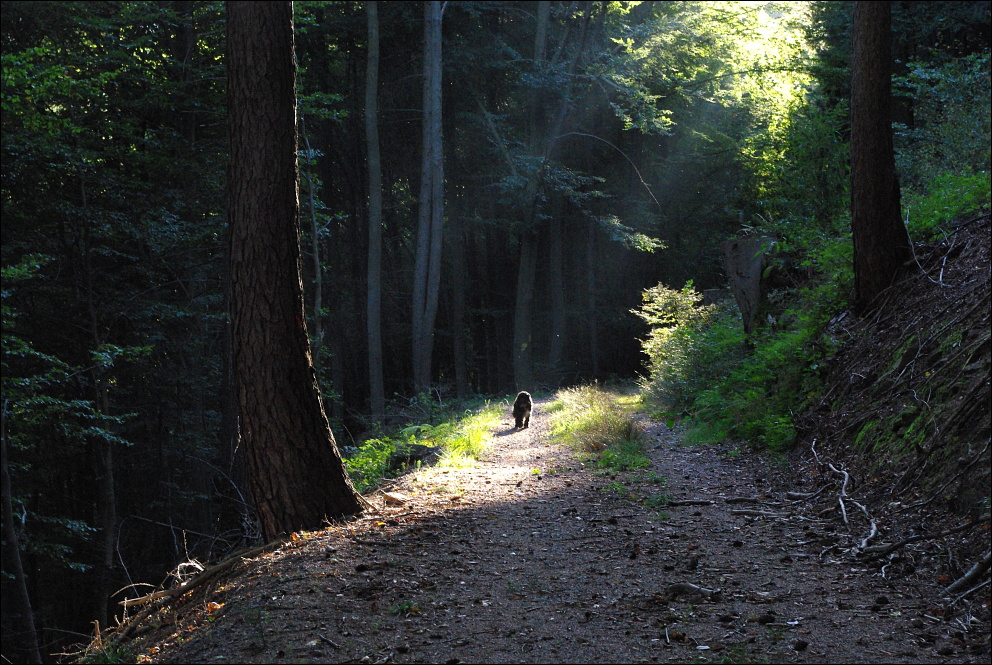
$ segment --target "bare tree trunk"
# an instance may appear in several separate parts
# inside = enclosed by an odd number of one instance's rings
[[[314,326],[312,355],[314,365],[318,366],[324,338],[322,308],[323,310],[323,282],[319,230],[315,209],[313,180],[308,166],[304,171],[307,183],[308,204],[311,226],[311,238],[314,279],[314,286],[313,316]],[[299,119],[301,132],[303,134],[308,162],[312,155],[311,149],[305,127],[305,117],[301,115]]]
[[[553,380],[557,382],[561,377],[566,331],[566,313],[564,291],[564,287],[561,207],[559,205],[552,217],[550,229],[549,284],[551,300],[551,334],[549,358],[549,365]]]
[[[596,266],[596,254],[595,250],[596,242],[596,224],[595,220],[589,220],[587,235],[587,264],[586,268],[587,286],[587,318],[590,347],[590,360],[593,377],[598,377],[599,370],[598,330],[596,320],[597,311],[595,270]]]
[[[568,65],[566,75],[568,80],[559,106],[551,123],[546,122],[543,102],[536,89],[530,101],[530,149],[540,160],[540,168],[529,178],[525,198],[528,208],[524,213],[524,231],[521,236],[521,259],[518,277],[517,305],[515,309],[514,332],[514,362],[515,382],[519,389],[524,389],[533,379],[532,373],[531,336],[533,312],[533,280],[536,275],[537,244],[542,234],[546,232],[546,225],[538,222],[543,175],[557,139],[567,119],[571,103],[571,80],[584,50],[593,8],[592,3],[586,1],[576,53]],[[550,2],[539,2],[535,39],[535,63],[543,63],[545,59],[547,24],[550,12]]]
[[[366,2],[368,29],[368,55],[365,97],[365,125],[368,156],[369,200],[367,290],[367,330],[371,418],[373,422],[381,424],[384,419],[385,408],[381,322],[382,207],[382,180],[378,128],[378,90],[379,48],[379,26],[376,2]]]
[[[6,423],[9,403],[5,399],[0,414],[0,501],[2,505],[2,576],[0,582],[2,589],[2,614],[3,618],[2,653],[9,662],[42,663],[40,653],[32,608],[20,555],[20,548],[14,523],[11,486],[7,450]]]
[[[228,112],[230,139],[231,308],[234,373],[240,413],[240,434],[246,450],[247,468],[264,537],[270,539],[295,530],[319,528],[325,521],[360,512],[363,503],[351,486],[326,418],[310,354],[302,292],[298,187],[295,73],[292,2],[228,2]]]
[[[97,493],[95,522],[99,532],[99,563],[97,567],[98,582],[97,601],[97,615],[100,621],[107,623],[110,617],[109,600],[114,584],[113,572],[117,522],[113,443],[102,436],[94,440],[94,477]],[[89,318],[91,341],[94,351],[103,344],[95,301],[92,259],[92,245],[89,219],[83,219],[83,234],[82,260],[84,275],[86,305]],[[105,414],[110,412],[106,388],[102,375],[102,368],[94,367],[89,371],[93,393],[93,401],[99,411]],[[85,179],[80,179],[80,197],[82,210],[86,210],[88,205]]]
[[[532,329],[534,290],[538,259],[538,233],[532,232],[522,236],[514,318],[514,378],[516,390],[533,390],[532,362],[533,358]]]
[[[520,261],[518,274],[514,315],[514,342],[513,359],[515,390],[533,390],[532,368],[533,364],[532,333],[533,303],[538,253],[539,232],[537,228],[538,198],[543,168],[528,177],[524,201],[524,227],[520,237]],[[543,156],[547,160],[550,142],[555,136],[541,136],[545,125],[543,99],[536,87],[530,96],[528,111],[528,150],[534,156]],[[535,26],[534,61],[539,73],[543,68],[546,58],[547,31],[550,14],[550,2],[543,0],[537,3],[537,21]],[[562,104],[567,106],[568,98],[567,92]]]
[[[870,309],[879,293],[890,285],[900,269],[912,256],[909,236],[901,219],[900,194],[895,168],[891,120],[891,3],[887,1],[854,2],[854,17],[852,31],[851,165],[851,207],[854,250],[855,306],[862,311]]]
[[[466,325],[466,294],[468,278],[465,255],[465,239],[462,218],[457,214],[452,217],[451,228],[451,235],[448,242],[451,249],[451,276],[450,280],[452,295],[452,346],[455,372],[456,394],[461,398],[467,397],[470,391],[467,362]]]
[[[425,37],[423,121],[423,151],[422,176],[413,297],[413,358],[414,388],[418,393],[430,387],[434,326],[438,304],[440,280],[444,189],[441,112],[442,42],[441,25],[442,3],[436,0],[430,0],[425,3],[424,33]]]

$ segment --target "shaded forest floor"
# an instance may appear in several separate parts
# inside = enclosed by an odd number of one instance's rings
[[[802,416],[800,444],[784,459],[726,446],[689,448],[665,425],[642,418],[650,467],[612,475],[585,465],[571,450],[551,441],[546,401],[538,401],[529,430],[514,430],[509,407],[486,457],[464,468],[427,467],[411,471],[382,489],[407,496],[404,504],[385,503],[381,493],[372,499],[379,511],[293,539],[241,560],[208,582],[125,625],[127,658],[141,662],[451,662],[908,662],[990,662],[990,590],[987,571],[952,595],[973,591],[949,605],[943,590],[989,550],[990,221],[985,213],[933,247],[918,247],[919,269],[891,289],[878,313],[870,317],[837,316],[829,331],[843,344],[829,365],[823,402]],[[924,426],[927,439],[912,438]]]
[[[141,662],[839,662],[987,662],[989,654],[987,610],[981,625],[961,627],[945,619],[933,580],[924,575],[884,579],[880,571],[843,553],[852,536],[835,516],[820,517],[811,502],[788,499],[794,480],[786,464],[726,447],[688,448],[665,425],[645,421],[651,468],[610,475],[588,468],[568,449],[550,442],[548,418],[538,401],[529,430],[515,430],[508,411],[488,456],[469,468],[424,467],[394,481],[388,489],[408,496],[406,504],[383,506],[359,519],[291,540],[278,549],[238,563],[228,574],[153,614],[134,630],[133,655]]]

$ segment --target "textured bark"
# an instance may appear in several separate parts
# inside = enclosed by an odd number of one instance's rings
[[[749,235],[744,237],[727,240],[720,244],[724,257],[724,266],[730,288],[741,312],[745,334],[750,342],[758,323],[758,313],[761,301],[761,280],[764,255],[775,238],[759,235]]]
[[[860,311],[870,310],[879,293],[890,285],[900,269],[912,256],[909,236],[900,216],[900,192],[895,169],[891,119],[891,6],[889,2],[855,2],[852,35],[851,160],[851,207],[854,250],[855,306]]]
[[[596,223],[593,219],[588,221],[587,232],[586,274],[588,331],[590,348],[590,364],[593,377],[598,376],[599,369],[598,329],[596,321],[597,317],[596,280]]]
[[[383,423],[385,407],[381,324],[382,206],[382,180],[378,125],[379,24],[376,2],[366,2],[368,29],[368,54],[365,97],[365,124],[368,161],[369,212],[367,286],[367,331],[371,420],[376,423]]]
[[[228,106],[230,141],[231,304],[234,376],[239,406],[241,440],[246,450],[247,469],[264,537],[268,539],[297,530],[319,528],[324,521],[359,512],[362,504],[351,486],[327,422],[312,365],[304,312],[300,253],[293,11],[291,2],[229,2],[228,7]]]

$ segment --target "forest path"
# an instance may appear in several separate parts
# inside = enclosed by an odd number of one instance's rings
[[[425,467],[394,481],[390,490],[408,495],[408,502],[302,538],[246,563],[193,604],[178,609],[168,634],[145,637],[141,659],[147,662],[597,662],[943,662],[937,650],[967,658],[943,631],[921,595],[930,591],[887,581],[845,558],[819,554],[850,535],[803,511],[773,487],[786,482],[784,467],[769,467],[762,459],[723,448],[685,448],[665,425],[648,422],[650,468],[610,476],[586,467],[566,448],[550,442],[546,401],[537,401],[529,430],[515,430],[508,410],[487,457],[468,468]],[[712,501],[703,505],[664,505],[661,498]],[[710,599],[704,590],[721,590]]]

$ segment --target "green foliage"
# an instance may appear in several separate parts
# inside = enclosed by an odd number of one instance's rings
[[[753,137],[742,153],[747,171],[742,204],[759,218],[761,231],[775,236],[795,250],[807,251],[816,248],[822,238],[838,234],[845,228],[845,217],[849,204],[849,147],[845,135],[848,113],[846,102],[822,109],[823,103],[797,101],[790,106],[786,119],[769,134]]]
[[[945,174],[938,176],[923,195],[911,193],[903,200],[910,233],[912,237],[926,241],[948,231],[950,222],[961,215],[989,206],[992,201],[992,178],[989,171],[974,175],[959,175]]]
[[[642,429],[630,412],[630,397],[607,391],[594,384],[558,391],[551,421],[552,436],[587,454],[597,467],[608,471],[617,472],[647,467],[650,463],[644,453],[645,437]]]
[[[365,493],[396,472],[404,472],[403,460],[414,446],[426,446],[440,448],[441,464],[456,466],[468,463],[482,455],[488,446],[492,432],[497,426],[503,411],[501,406],[487,402],[480,407],[465,410],[457,414],[447,414],[449,419],[434,425],[421,423],[408,425],[398,430],[393,437],[385,436],[368,440],[359,447],[343,447],[343,461],[355,487],[360,493]]]
[[[350,450],[346,448],[344,452],[343,462],[355,488],[360,493],[364,493],[370,490],[384,478],[388,477],[391,468],[393,456],[400,453],[405,444],[386,438],[369,440],[357,448]]]
[[[77,662],[83,665],[114,665],[135,662],[135,653],[132,645],[128,643],[119,643],[115,641],[105,642],[101,641],[97,644],[91,645]]]
[[[639,314],[655,326],[642,346],[649,359],[650,377],[641,384],[645,393],[663,412],[680,414],[689,421],[685,441],[690,444],[735,440],[774,450],[786,449],[795,439],[793,415],[818,396],[820,367],[837,345],[823,332],[828,321],[843,304],[850,283],[850,241],[843,240],[827,243],[809,263],[820,273],[820,279],[796,293],[778,294],[778,299],[790,304],[775,313],[775,325],[764,328],[755,337],[753,351],[746,353],[740,317],[730,305],[698,307],[699,296],[658,286],[645,292],[646,305]],[[678,315],[660,316],[657,311],[669,311],[676,302]]]
[[[394,616],[401,617],[405,617],[419,613],[419,608],[415,602],[405,598],[389,608],[388,613]]]
[[[933,64],[918,62],[910,63],[908,74],[896,80],[897,88],[914,101],[914,127],[897,126],[896,138],[897,164],[901,183],[913,191],[924,191],[940,176],[947,174],[963,175],[989,173],[992,135],[992,86],[990,82],[990,51]]]
[[[659,284],[644,291],[642,309],[632,311],[650,325],[648,336],[641,340],[642,350],[648,357],[649,380],[642,385],[651,401],[660,406],[664,414],[683,414],[691,408],[698,393],[715,383],[738,358],[743,336],[739,315],[725,303],[719,306],[700,306],[702,296],[689,281],[680,291]]]

